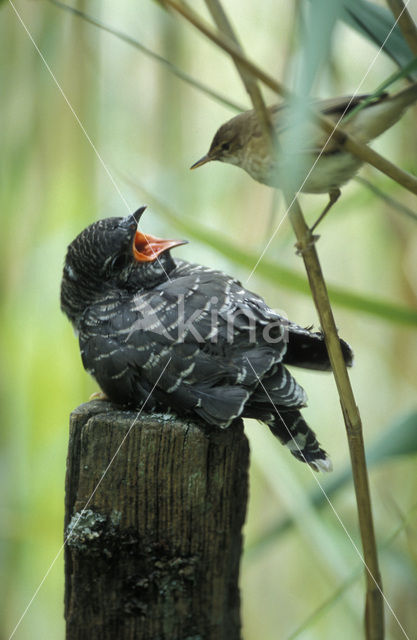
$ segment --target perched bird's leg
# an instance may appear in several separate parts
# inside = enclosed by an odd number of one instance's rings
[[[109,400],[105,393],[101,391],[97,391],[93,393],[92,393],[89,398],[89,401],[96,400],[101,400],[105,401]]]
[[[340,188],[334,188],[329,191],[329,201],[325,208],[316,221],[310,229],[311,233],[317,227],[331,208],[338,200],[341,194]]]

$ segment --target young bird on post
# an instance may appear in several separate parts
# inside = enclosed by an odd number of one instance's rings
[[[180,415],[203,419],[208,425],[225,428],[237,417],[255,418],[267,424],[274,435],[289,448],[293,455],[316,470],[331,471],[331,462],[299,411],[306,405],[306,394],[287,370],[286,365],[326,371],[330,369],[329,358],[322,334],[298,326],[269,308],[262,298],[247,290],[231,276],[204,266],[173,259],[169,250],[184,242],[161,239],[138,231],[137,225],[145,207],[143,207],[127,218],[107,218],[94,223],[81,232],[68,247],[61,286],[61,306],[78,334],[83,366],[96,380],[107,397],[116,404],[139,409],[146,401],[146,410],[173,410]],[[352,353],[348,344],[341,342],[346,364],[352,365]]]
[[[276,135],[278,149],[276,154],[261,128],[256,112],[252,110],[239,114],[221,126],[215,134],[208,153],[190,167],[194,169],[210,161],[215,160],[235,165],[243,169],[257,181],[273,187],[282,188],[284,171],[291,153],[291,126],[300,127],[300,139],[306,141],[304,146],[296,151],[300,164],[305,170],[297,190],[308,193],[330,193],[330,203],[334,203],[340,194],[339,188],[354,176],[362,164],[361,160],[339,146],[333,138],[328,142],[329,135],[314,121],[302,122],[291,122],[291,105],[283,103],[268,108]],[[346,115],[370,96],[364,95],[312,101],[309,106],[337,123],[341,119],[340,126],[359,142],[367,143],[374,139],[397,122],[408,107],[417,101],[417,83],[393,95],[384,94],[374,99],[346,121]],[[285,149],[282,158],[278,152],[281,148]]]

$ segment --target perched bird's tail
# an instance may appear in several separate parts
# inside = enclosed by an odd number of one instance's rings
[[[413,84],[391,96],[391,101],[398,101],[403,104],[404,108],[412,104],[417,101],[417,83],[413,83]]]
[[[267,423],[271,431],[281,442],[289,448],[293,456],[299,460],[306,463],[316,471],[322,471],[327,472],[332,471],[332,464],[330,459],[326,452],[321,448],[314,433],[304,420],[299,410],[289,410],[285,408],[279,407],[278,412],[274,415],[272,420]]]
[[[293,330],[288,333],[288,337],[287,350],[283,359],[284,364],[315,370],[330,371],[331,367],[329,358],[323,334],[319,332],[313,332],[299,328],[297,331]],[[340,339],[340,343],[344,359],[347,366],[352,366],[353,360],[353,353],[351,348],[344,340]]]
[[[346,124],[346,131],[351,134],[358,140],[365,143],[371,141],[393,125],[400,119],[407,108],[417,101],[417,82],[409,87],[393,95],[383,95],[378,99],[366,106],[355,115]]]

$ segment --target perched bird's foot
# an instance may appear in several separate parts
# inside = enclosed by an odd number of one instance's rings
[[[295,243],[296,253],[297,256],[301,256],[313,246],[319,240],[320,236],[321,235],[315,234],[311,234],[310,232],[310,237],[306,244],[304,246],[299,242]]]
[[[105,393],[101,391],[97,391],[93,393],[92,393],[89,398],[89,401],[96,400],[102,400],[107,401],[109,400]]]

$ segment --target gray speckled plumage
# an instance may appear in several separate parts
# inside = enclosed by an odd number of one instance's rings
[[[225,428],[237,417],[251,417],[263,421],[297,458],[308,462],[314,469],[329,470],[330,462],[298,410],[306,404],[306,394],[286,368],[287,364],[322,370],[330,369],[327,352],[322,335],[300,327],[271,310],[262,298],[242,287],[241,283],[219,271],[172,258],[168,250],[161,253],[157,260],[143,264],[135,261],[131,251],[137,223],[129,217],[102,220],[85,229],[68,248],[62,283],[61,304],[78,333],[83,365],[96,380],[109,399],[118,404],[139,408],[157,383],[146,405],[147,410],[173,410],[180,414],[197,417],[212,425]],[[353,357],[349,346],[341,342],[348,364]]]

